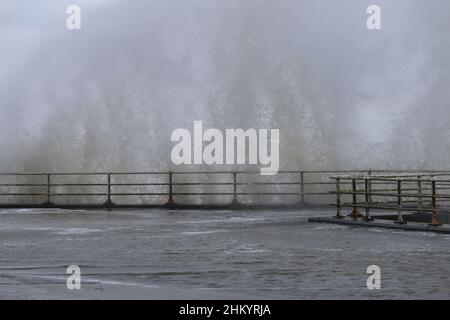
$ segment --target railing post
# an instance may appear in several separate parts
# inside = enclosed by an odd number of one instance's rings
[[[353,177],[352,180],[352,211],[350,215],[348,216],[351,216],[355,221],[358,217],[362,217],[361,213],[358,210],[357,191],[358,193],[357,186],[357,182],[355,177]]]
[[[46,176],[47,180],[46,185],[47,190],[46,193],[46,201],[44,202],[44,206],[49,207],[51,207],[55,205],[50,201],[51,189],[51,174],[47,173]]]
[[[404,224],[408,223],[403,219],[403,212],[402,193],[402,181],[401,179],[397,179],[397,190],[398,214],[397,219],[393,222],[395,223],[400,224]]]
[[[371,217],[370,212],[370,206],[372,201],[371,196],[371,179],[366,176],[365,178],[364,176],[365,192],[365,215],[364,220],[367,222],[375,220]]]
[[[112,203],[111,192],[111,173],[107,172],[109,173],[106,173],[107,179],[107,199],[103,205],[104,207],[109,208],[113,207],[114,205],[113,201]]]
[[[419,211],[422,210],[422,186],[421,175],[418,175],[417,188],[418,186],[418,195],[417,206]]]
[[[340,181],[340,177],[336,177],[336,210],[337,210],[335,218],[338,219],[340,219],[345,218],[345,217],[341,215],[341,211],[342,207],[341,202]]]
[[[169,182],[169,196],[168,200],[165,204],[165,206],[175,206],[175,203],[173,197],[173,172],[171,171],[170,170],[168,174]]]
[[[237,195],[237,172],[233,172],[233,196],[232,205],[233,207],[237,207],[238,206]]]
[[[300,193],[301,191],[300,205],[305,205],[305,196],[304,185],[305,187],[304,180],[304,171],[301,171],[300,174]]]
[[[436,199],[437,195],[436,190],[436,182],[435,178],[432,178],[431,182],[432,192],[432,220],[429,226],[437,227],[442,225],[439,221],[437,216]]]

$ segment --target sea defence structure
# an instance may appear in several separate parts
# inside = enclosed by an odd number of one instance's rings
[[[67,172],[53,173],[0,173],[0,207],[92,207],[105,208],[128,207],[163,207],[180,208],[193,207],[203,208],[226,207],[233,208],[246,207],[296,207],[310,205],[328,205],[332,199],[329,194],[334,184],[328,179],[331,174],[364,174],[365,171],[291,171],[281,171],[275,176],[262,176],[259,171],[180,171],[150,172],[109,172],[71,173]]]
[[[0,207],[7,208],[102,208],[109,209],[120,208],[153,207],[179,209],[187,208],[208,209],[295,208],[333,205],[336,209],[336,214],[332,217],[309,218],[310,222],[322,222],[352,225],[412,229],[416,228],[418,223],[421,231],[425,228],[446,232],[450,216],[450,172],[440,171],[430,171],[370,170],[336,171],[329,170],[301,171],[294,170],[280,171],[276,176],[261,176],[258,171],[185,171],[143,172],[95,172],[73,173],[65,172],[55,173],[0,173]]]

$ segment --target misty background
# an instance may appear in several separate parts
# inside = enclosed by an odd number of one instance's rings
[[[130,1],[0,0],[0,171],[36,171],[155,170],[177,168],[170,162],[171,134],[176,127],[192,129],[194,120],[202,120],[205,127],[226,128],[280,128],[280,169],[334,169],[381,168],[414,169],[423,168],[446,169],[450,160],[450,2],[444,0],[346,1],[290,0],[136,0]],[[372,4],[381,6],[382,30],[371,31],[366,28],[366,8]],[[68,30],[66,9],[71,3],[81,6],[82,30]]]

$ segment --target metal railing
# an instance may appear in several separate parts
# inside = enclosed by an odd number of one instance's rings
[[[360,218],[368,222],[374,220],[371,214],[371,210],[387,210],[393,212],[397,212],[396,218],[393,222],[399,224],[407,224],[403,214],[405,211],[419,213],[430,214],[430,226],[441,226],[437,214],[450,213],[450,173],[442,171],[434,171],[432,172],[403,173],[391,174],[343,175],[332,176],[331,179],[334,180],[335,188],[333,192],[336,197],[336,213],[335,218],[344,218],[341,212],[344,207],[350,207],[351,211],[349,215],[354,221]],[[363,208],[365,213],[361,214],[358,208]],[[350,186],[346,190],[345,186]]]
[[[5,205],[26,203],[28,198],[43,199],[42,205],[47,207],[54,206],[58,198],[66,197],[104,197],[103,201],[99,203],[106,207],[112,207],[119,202],[118,198],[131,197],[145,197],[154,196],[158,197],[159,205],[164,204],[168,206],[176,205],[175,197],[188,197],[213,196],[231,197],[231,205],[238,205],[242,196],[288,196],[294,199],[295,203],[306,204],[306,196],[329,195],[329,190],[316,192],[307,188],[312,185],[331,184],[323,178],[309,177],[323,172],[289,171],[281,171],[276,177],[270,176],[259,176],[259,172],[239,171],[204,171],[200,172],[178,171],[168,171],[164,172],[102,172],[78,173],[0,173],[0,199],[8,199],[10,202],[0,201],[0,206]],[[276,179],[280,175],[284,176],[282,180]],[[165,196],[168,201],[163,201]],[[135,188],[141,188],[138,192]],[[215,188],[221,190],[211,190]]]
[[[205,205],[229,205],[233,207],[251,205],[287,205],[291,206],[314,205],[328,205],[332,200],[333,189],[336,182],[330,181],[329,176],[339,174],[338,182],[339,188],[352,185],[352,181],[349,177],[355,177],[359,182],[364,176],[395,174],[411,174],[413,171],[387,170],[369,170],[352,171],[338,170],[322,170],[300,171],[295,170],[281,171],[275,176],[261,176],[259,171],[190,171],[134,172],[47,173],[0,173],[0,207],[11,206],[34,206],[43,207],[62,206],[67,204],[85,206],[93,205],[111,208],[117,205],[179,206],[192,204]],[[345,190],[336,194],[344,196]]]

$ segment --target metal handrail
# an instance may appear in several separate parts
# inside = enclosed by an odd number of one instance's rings
[[[403,224],[407,223],[403,216],[403,211],[424,212],[431,212],[431,219],[430,226],[440,226],[441,224],[438,219],[438,212],[442,213],[446,213],[450,212],[450,193],[445,194],[446,190],[450,190],[450,188],[442,187],[450,184],[450,173],[443,173],[443,171],[439,174],[434,171],[431,173],[425,173],[421,172],[412,174],[370,175],[358,176],[360,175],[352,175],[330,176],[336,186],[336,190],[330,192],[336,194],[336,218],[343,218],[341,212],[343,207],[351,207],[352,210],[349,216],[356,220],[361,217],[366,221],[372,221],[373,217],[370,214],[371,209],[392,210],[397,210],[397,218],[394,222],[399,224]],[[351,181],[352,189],[341,189],[341,180],[346,180]],[[381,189],[373,189],[371,185],[375,182],[382,183],[391,187]],[[423,199],[429,199],[431,206],[429,209],[423,207]],[[342,197],[346,195],[351,197],[351,202],[346,202],[342,201]],[[360,214],[357,208],[364,208],[366,212],[365,215]],[[449,177],[447,180],[438,179],[436,176],[442,177]],[[363,190],[357,189],[364,182]],[[392,183],[396,184],[396,188],[392,188]],[[375,196],[379,200],[372,200]],[[416,206],[411,207],[411,204],[416,204]],[[413,179],[409,177],[417,177],[417,179]],[[361,202],[361,196],[365,197]],[[438,201],[441,202],[438,208]],[[406,203],[409,207],[404,207]],[[390,199],[396,199],[395,202]],[[394,205],[385,205],[390,203]],[[438,196],[438,188],[440,193]]]
[[[398,174],[409,173],[412,177],[425,172],[420,172],[400,170],[380,170],[369,169],[365,170],[283,170],[278,172],[285,178],[280,180],[279,176],[259,176],[260,172],[252,170],[244,171],[178,171],[120,172],[24,172],[0,173],[0,195],[2,197],[45,197],[44,206],[52,206],[55,197],[106,197],[105,208],[114,206],[113,197],[132,196],[168,196],[167,205],[175,205],[175,196],[232,196],[232,204],[239,204],[239,197],[245,196],[298,197],[298,204],[301,205],[314,202],[311,198],[306,199],[306,197],[320,196],[326,197],[331,195],[331,187],[336,183],[328,180],[330,174],[352,174],[340,176],[340,185],[352,185],[356,180],[356,186],[360,184],[362,177],[370,177],[371,185],[383,184],[383,181],[375,181],[375,174]],[[210,186],[228,188],[221,191],[212,190],[184,190],[179,188],[188,187],[206,187]],[[97,181],[84,181],[80,182],[64,181],[65,178],[77,177],[81,179],[95,178]],[[145,188],[149,187],[160,188],[156,190],[141,190],[141,192],[132,192],[128,189],[137,187]],[[144,178],[156,176],[158,181],[130,181],[130,179]],[[197,181],[192,178],[206,177],[220,181]],[[361,195],[361,193],[342,190],[341,195]],[[176,177],[181,176],[194,181],[177,181]],[[250,187],[273,188],[269,190],[251,190]],[[5,182],[1,181],[9,176],[17,181]],[[55,190],[59,188],[79,188],[75,191],[65,190]],[[259,181],[243,181],[242,177],[253,178]],[[435,174],[443,173],[448,171],[430,170]],[[28,180],[46,179],[35,183]],[[295,191],[282,188],[296,187]],[[24,201],[16,199],[18,206]],[[423,185],[423,192],[428,191],[427,187]],[[436,196],[434,200],[439,200],[441,196]],[[405,191],[412,191],[405,187]],[[285,175],[289,175],[288,181]],[[226,179],[218,179],[224,176]],[[334,175],[330,178],[336,179]],[[379,179],[384,179],[381,175]]]

